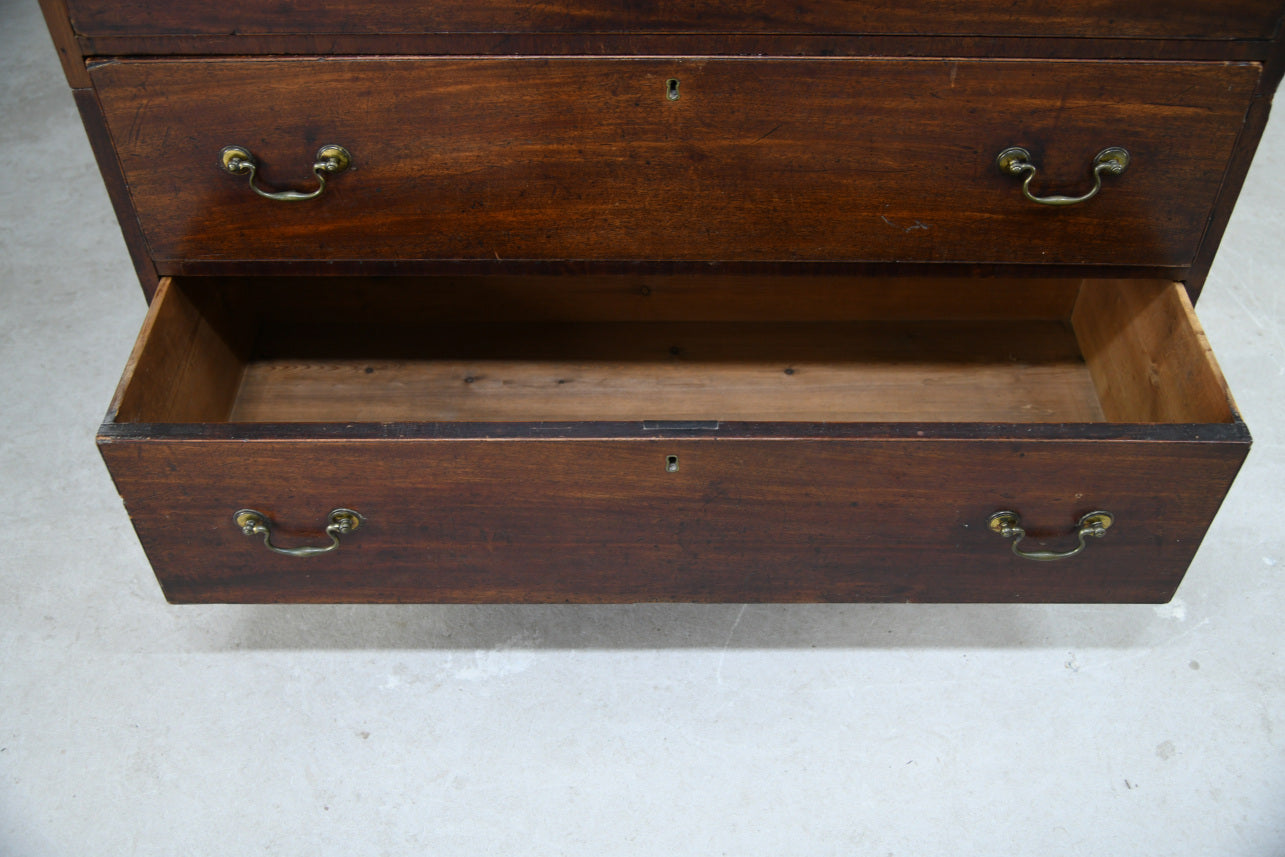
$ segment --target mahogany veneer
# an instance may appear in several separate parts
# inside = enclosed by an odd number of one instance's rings
[[[1222,183],[1221,169],[1231,155],[1260,74],[1259,64],[899,60],[490,58],[486,59],[132,61],[103,64],[91,70],[152,257],[161,273],[177,273],[177,262],[257,260],[594,260],[950,262],[1183,266],[1193,261]],[[210,164],[224,145],[246,145],[260,160],[263,180],[289,185],[307,179],[314,150],[332,141],[353,151],[354,164],[315,205],[271,206]],[[1038,158],[1044,192],[1087,189],[1090,160],[1107,144],[1126,147],[1139,165],[1114,179],[1095,205],[1034,212],[1014,181],[994,168],[997,153],[1020,144]],[[678,101],[665,97],[669,79],[679,80]]]

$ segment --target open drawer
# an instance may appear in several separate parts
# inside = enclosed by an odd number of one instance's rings
[[[384,279],[163,280],[98,442],[167,598],[174,602],[227,601],[625,602],[635,601],[947,601],[1160,602],[1171,598],[1249,448],[1249,440],[1181,284],[1152,281],[670,277]]]

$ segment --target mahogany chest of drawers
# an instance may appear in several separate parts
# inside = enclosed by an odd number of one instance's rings
[[[1192,310],[1282,77],[1282,3],[1277,0],[1166,3],[816,0],[795,3],[457,0],[338,2],[41,0],[151,309],[98,442],[166,596],[173,601],[619,602],[624,601],[1165,601],[1174,594],[1251,443]]]

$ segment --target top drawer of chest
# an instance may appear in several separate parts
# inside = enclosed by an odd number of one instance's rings
[[[406,35],[460,33],[640,33],[852,34],[886,36],[1000,36],[1226,40],[1272,38],[1283,14],[1280,0],[1179,0],[1119,3],[1115,0],[965,0],[948,4],[923,0],[799,0],[787,3],[745,2],[739,0],[572,0],[556,3],[530,3],[523,0],[373,0],[323,0],[319,2],[242,0],[175,2],[170,0],[67,0],[75,32],[89,38],[121,36],[338,35]]]
[[[565,58],[114,61],[94,68],[92,75],[150,253],[162,274],[194,272],[189,263],[222,264],[244,261],[535,260],[1053,264],[1181,267],[1191,262],[1205,228],[1261,69],[1256,64],[815,59]],[[338,173],[318,168],[330,143],[350,151],[350,167]],[[1019,151],[1005,172],[1000,153]]]

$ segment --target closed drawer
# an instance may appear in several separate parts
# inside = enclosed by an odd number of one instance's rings
[[[119,61],[96,66],[92,74],[151,256],[161,273],[212,273],[248,262],[390,263],[400,260],[592,260],[928,262],[1184,267],[1194,259],[1260,72],[1258,64],[814,59],[412,59]],[[326,143],[349,149],[352,167],[331,177],[323,195],[305,202],[268,201],[219,165],[224,146],[241,146],[258,162],[255,180],[265,191],[312,191],[314,154]],[[1023,198],[1018,177],[999,172],[996,156],[1009,147],[1024,147],[1038,171],[1030,186],[1035,195],[1081,196],[1092,188],[1093,157],[1108,147],[1124,147],[1132,159],[1123,174],[1105,177],[1100,195],[1080,205],[1049,207]]]
[[[1171,598],[1250,445],[1181,285],[1151,281],[871,281],[762,278],[531,278],[459,280],[163,280],[98,443],[167,597],[174,601],[626,602],[631,601],[1162,601]],[[361,526],[333,539],[323,531],[332,509],[354,509]],[[1082,516],[1103,509],[1115,521],[1101,538],[1076,536]],[[1028,536],[992,531],[993,514],[1013,511]],[[257,512],[267,532],[246,536],[233,518],[242,509]],[[279,548],[338,546],[325,554],[298,558],[269,551],[265,535]],[[1013,551],[1066,553],[1086,541],[1085,551],[1057,561],[1034,561]]]
[[[642,3],[623,0],[587,0],[549,4],[499,0],[440,0],[429,5],[413,0],[367,0],[361,3],[256,2],[252,0],[192,3],[145,3],[145,14],[123,14],[120,0],[67,0],[75,31],[87,37],[130,35],[290,35],[468,33],[823,33],[908,35],[1075,36],[1202,39],[1271,38],[1282,13],[1278,0],[1242,0],[1185,3],[1033,0],[1002,4],[987,0],[950,3],[826,0],[801,0],[787,4],[741,3],[730,0],[662,0]]]

